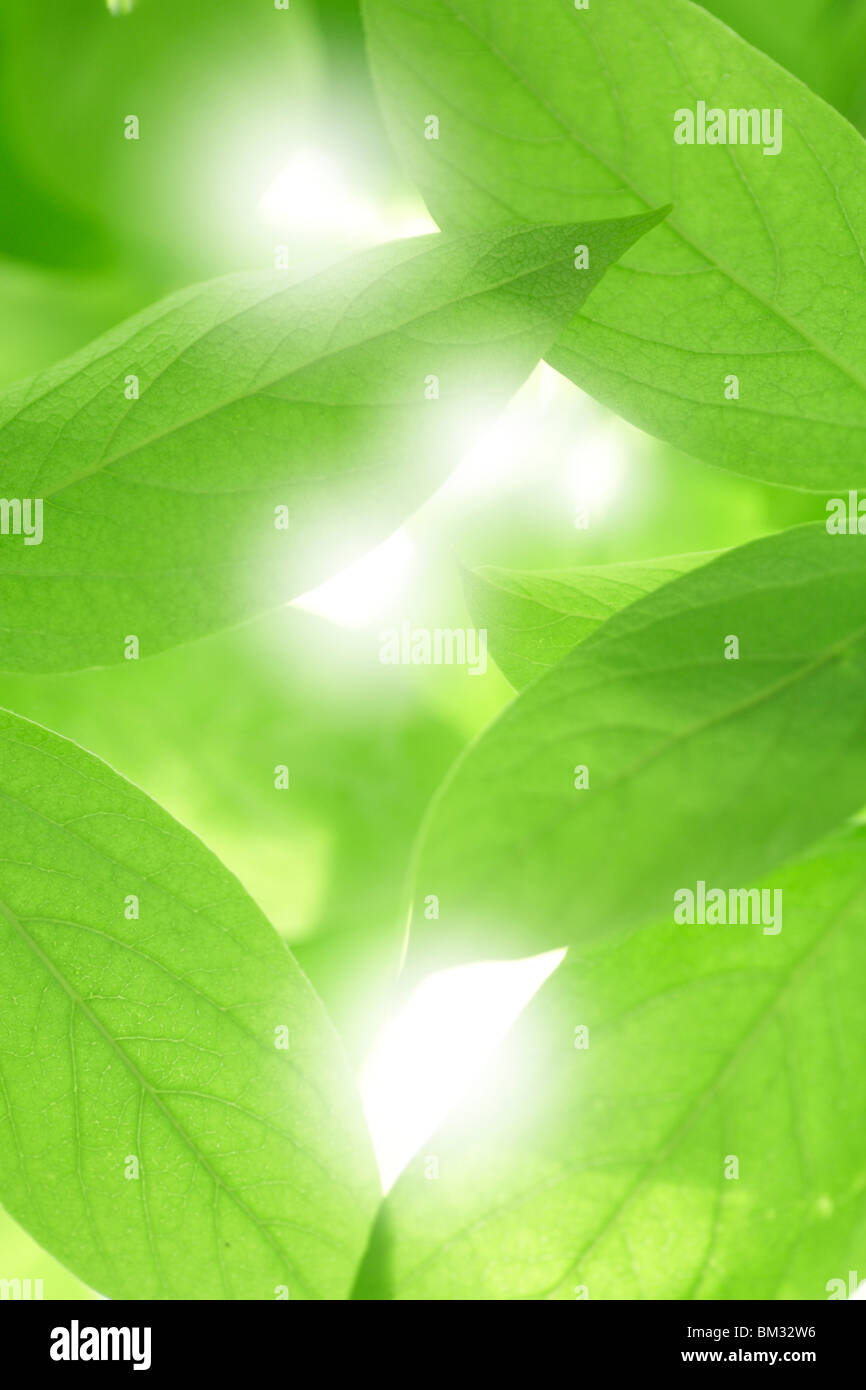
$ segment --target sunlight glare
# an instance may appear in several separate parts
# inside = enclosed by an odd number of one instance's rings
[[[575,505],[583,509],[592,517],[604,512],[620,489],[623,477],[626,440],[618,422],[610,422],[593,433],[575,452],[571,460],[568,479]]]
[[[260,221],[266,226],[307,238],[325,237],[368,245],[427,234],[438,231],[437,225],[424,212],[405,208],[392,215],[357,193],[347,180],[338,162],[322,150],[298,150],[272,179],[259,201],[257,210]]]
[[[339,166],[328,155],[304,149],[296,153],[274,178],[259,201],[258,208],[260,219],[267,226],[307,233],[353,233],[377,241],[380,220],[372,205],[356,197],[347,185]]]
[[[457,502],[492,494],[542,472],[545,458],[558,459],[565,443],[578,430],[586,428],[585,420],[591,418],[594,407],[587,397],[545,362],[541,362],[499,415],[489,418],[467,419],[464,434],[476,440],[439,491],[439,497]]]
[[[361,1082],[362,1097],[385,1192],[389,1189],[406,1164],[472,1084],[502,1039],[535,993],[564,958],[564,949],[517,961],[479,963],[436,972],[422,982],[382,1032],[364,1066]]]
[[[291,605],[326,619],[341,627],[353,629],[365,628],[386,617],[395,594],[404,590],[414,553],[414,545],[408,533],[402,527],[381,544],[319,586],[294,600]]]

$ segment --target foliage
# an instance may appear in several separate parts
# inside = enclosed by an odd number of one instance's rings
[[[866,92],[860,72],[866,4],[730,0],[372,0],[290,8],[157,0],[122,7],[10,0],[0,17],[0,304],[7,330],[0,359],[0,804],[0,1278],[45,1277],[51,1296],[163,1299],[815,1299],[866,1261],[863,1169],[866,711],[866,563],[859,526],[866,399]],[[498,1051],[383,1197],[357,1083],[372,1042],[416,981],[439,968],[567,951]],[[372,619],[351,616],[395,543],[413,553],[414,579],[386,565]],[[326,155],[337,131],[350,169],[342,185]]]

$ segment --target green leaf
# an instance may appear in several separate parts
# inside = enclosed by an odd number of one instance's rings
[[[569,0],[500,0],[364,0],[370,51],[389,129],[439,224],[446,230],[505,222],[611,216],[672,202],[669,220],[626,257],[548,355],[548,362],[630,421],[711,463],[774,483],[817,490],[862,484],[866,396],[866,154],[863,140],[843,118],[712,16],[686,0],[597,0],[581,11]],[[782,111],[782,150],[767,158],[761,145],[681,145],[674,142],[675,112],[708,108]],[[425,117],[439,116],[439,140],[425,138]],[[730,377],[739,378],[739,399],[726,398]]]
[[[488,566],[464,573],[464,589],[475,626],[486,631],[493,657],[511,684],[518,690],[553,666],[620,609],[712,558],[714,551],[701,554],[681,555],[642,562],[583,567],[578,569],[524,571]]]
[[[584,959],[567,960],[544,986],[473,1091],[407,1169],[383,1206],[355,1296],[409,1299],[825,1299],[866,1256],[866,1181],[862,1137],[866,1125],[865,1022],[861,983],[866,969],[866,841],[861,831],[855,839],[768,881],[783,893],[783,929],[765,936],[760,925],[715,926],[658,925]],[[425,1160],[438,1158],[438,1181],[425,1180]]]
[[[369,1143],[339,1043],[314,992],[287,950],[234,879],[193,836],[96,758],[40,727],[5,712],[0,715],[0,797],[5,812],[0,883],[0,1199],[14,1218],[87,1284],[114,1298],[273,1299],[282,1285],[292,1298],[344,1298],[375,1206],[377,1188]]]
[[[617,255],[660,219],[656,214],[612,223],[503,230],[451,239],[434,236],[382,246],[298,285],[278,273],[238,275],[185,290],[116,329],[65,363],[0,397],[0,443],[6,498],[45,499],[43,544],[25,544],[23,535],[0,537],[0,593],[4,630],[0,664],[4,669],[57,670],[120,661],[133,635],[143,656],[274,607],[313,586],[380,540],[438,485],[489,413],[504,405]],[[591,268],[575,269],[575,244],[590,245]]]
[[[862,805],[866,770],[866,553],[853,537],[830,535],[821,525],[807,525],[732,550],[621,611],[519,697],[458,762],[432,805],[417,855],[411,953],[438,966],[459,960],[522,956],[654,922],[668,911],[675,889],[703,877],[727,888],[751,881],[798,854]],[[438,917],[428,909],[431,894],[439,899]]]

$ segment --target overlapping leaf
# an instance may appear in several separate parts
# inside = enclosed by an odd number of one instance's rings
[[[675,890],[700,878],[739,888],[800,852],[862,805],[866,774],[866,556],[856,537],[829,535],[821,525],[808,525],[732,550],[619,612],[546,675],[530,685],[459,761],[433,803],[417,856],[411,952],[419,963],[527,955],[652,922],[668,911]]]
[[[390,131],[437,220],[444,230],[574,216],[608,216],[672,202],[672,217],[627,256],[547,357],[550,363],[632,422],[706,460],[771,482],[815,490],[862,485],[866,413],[866,144],[843,118],[762,54],[690,0],[596,0],[580,10],[569,0],[500,0],[365,0],[369,48]],[[712,110],[768,112],[768,143],[678,144],[674,138],[679,110],[696,112],[701,101]],[[782,149],[768,155],[777,110]],[[427,138],[433,113],[439,118],[438,139]]]
[[[499,667],[517,690],[554,666],[616,611],[713,557],[709,553],[675,556],[652,561],[588,567],[573,570],[517,571],[488,566],[464,574],[465,595],[476,626],[487,631],[491,651]]]
[[[616,257],[659,219],[654,215],[605,224],[499,230],[450,240],[436,236],[386,245],[294,286],[278,272],[235,276],[183,291],[113,331],[67,362],[0,397],[0,449],[5,497],[13,503],[44,501],[43,539],[17,534],[14,511],[0,540],[1,669],[56,670],[120,661],[135,636],[142,656],[271,608],[314,585],[384,537],[446,474],[488,416],[507,400]],[[576,267],[575,245],[589,246],[590,268]]]
[[[384,1206],[357,1288],[357,1297],[412,1299],[823,1299],[847,1295],[850,1270],[862,1270],[866,1244],[866,1175],[861,1141],[866,1117],[862,980],[866,965],[866,843],[861,832],[856,839],[768,881],[785,903],[781,932],[765,936],[760,925],[706,926],[659,925],[587,958],[568,959],[542,988],[489,1071],[401,1177]]]

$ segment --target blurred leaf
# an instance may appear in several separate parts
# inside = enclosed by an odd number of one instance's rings
[[[725,887],[749,882],[802,851],[862,805],[866,768],[866,559],[857,542],[810,524],[730,551],[622,610],[523,693],[460,759],[431,807],[418,851],[410,958],[437,966],[462,960],[522,956],[650,923],[668,911],[676,888],[702,878]],[[438,919],[426,911],[429,894],[439,898]]]
[[[569,0],[503,0],[493,8],[483,0],[365,0],[369,47],[390,133],[443,229],[606,216],[673,203],[671,218],[623,259],[547,356],[549,363],[638,426],[712,463],[778,484],[816,490],[857,485],[863,478],[866,378],[866,146],[849,124],[759,52],[688,0],[605,0],[578,11]],[[676,113],[700,100],[709,108],[782,110],[782,151],[772,158],[758,145],[714,147],[675,144]],[[439,139],[425,139],[425,121],[432,112],[440,119]],[[735,376],[739,398],[726,398]]]
[[[71,210],[47,196],[41,188],[34,186],[5,147],[3,128],[0,122],[0,186],[4,192],[0,204],[0,248],[4,255],[53,267],[93,270],[110,263],[114,257],[103,227],[80,210]]]
[[[365,1238],[376,1190],[371,1150],[336,1035],[302,973],[238,884],[195,839],[141,793],[89,754],[37,726],[5,712],[0,718],[0,792],[6,805],[0,910],[0,1192],[5,1206],[41,1243],[93,1287],[116,1298],[273,1299],[284,1284],[292,1297],[343,1297]]]
[[[830,1282],[862,1267],[866,1222],[862,1137],[866,1123],[865,1022],[861,983],[866,965],[866,841],[859,837],[770,881],[783,893],[784,926],[777,936],[763,936],[760,926],[656,926],[586,958],[563,964],[531,1003],[488,1071],[401,1177],[382,1209],[355,1296],[412,1299],[824,1299]],[[438,1181],[426,1180],[430,1155],[438,1160]]]
[[[45,499],[44,543],[5,539],[0,560],[4,631],[0,662],[3,669],[58,670],[121,661],[131,634],[144,656],[273,607],[322,581],[381,539],[441,482],[485,413],[503,406],[616,256],[659,219],[654,215],[605,224],[497,231],[453,239],[428,237],[383,246],[288,288],[280,273],[233,276],[188,289],[160,303],[37,379],[17,385],[0,398],[0,451],[6,461],[6,495]],[[592,268],[575,270],[574,243],[591,245]]]
[[[137,289],[120,276],[51,270],[30,263],[0,259],[0,313],[4,330],[0,338],[0,387],[5,387],[52,364],[135,309]]]
[[[554,666],[616,611],[714,557],[714,551],[701,554],[673,556],[652,561],[566,570],[518,571],[491,566],[464,572],[464,585],[468,604],[477,628],[486,630],[493,657],[513,686],[518,690]]]
[[[145,0],[127,14],[112,15],[103,0],[72,4],[67,0],[5,0],[0,13],[0,142],[37,192],[16,185],[8,207],[7,232],[17,239],[25,228],[31,255],[58,265],[71,263],[70,231],[57,214],[40,232],[40,197],[94,229],[91,253],[121,259],[158,287],[154,291],[260,262],[275,238],[260,222],[256,204],[304,132],[304,121],[322,78],[315,28],[306,6],[295,3],[287,13],[243,0],[221,0],[218,6],[198,0]],[[140,139],[124,138],[126,116],[139,117]]]
[[[862,0],[763,0],[758,6],[751,0],[700,0],[701,5],[726,23],[751,44],[762,50],[796,75],[861,128],[866,111],[862,54],[866,40],[866,2]]]

